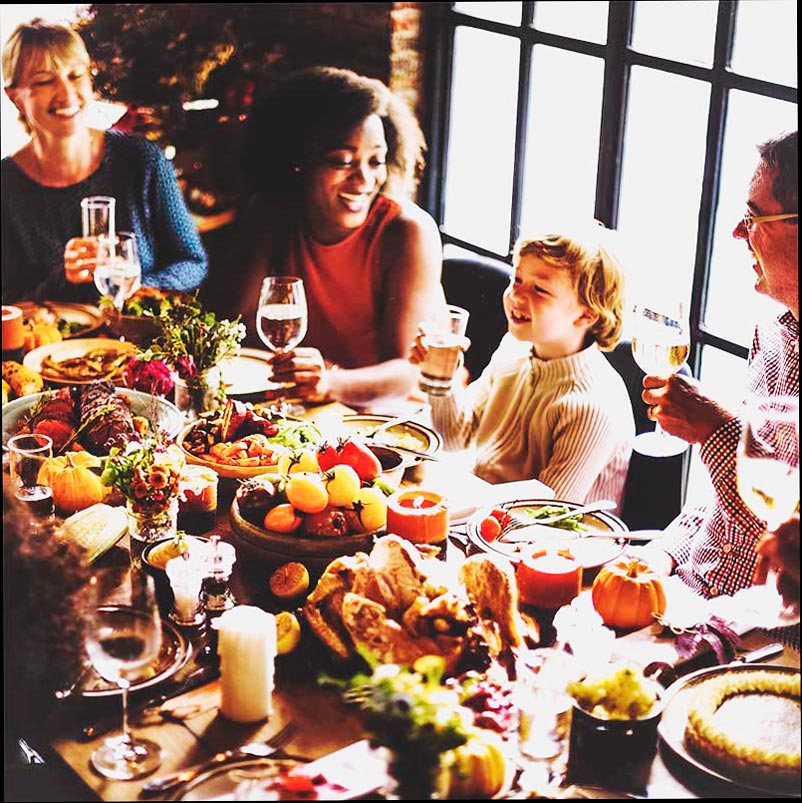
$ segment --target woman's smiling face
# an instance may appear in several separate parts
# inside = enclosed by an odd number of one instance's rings
[[[337,242],[362,225],[366,220],[372,204],[387,179],[386,161],[388,148],[381,118],[375,114],[369,116],[360,124],[336,147],[325,152],[318,163],[305,171],[305,183],[307,215],[312,235],[321,242]]]
[[[592,322],[588,317],[588,311],[580,302],[570,272],[565,269],[556,268],[534,255],[529,254],[519,259],[509,286],[504,294],[504,308],[507,316],[509,332],[518,340],[532,342],[539,357],[547,359],[565,356],[581,349]]]

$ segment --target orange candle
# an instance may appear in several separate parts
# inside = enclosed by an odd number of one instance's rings
[[[398,492],[388,499],[387,520],[387,532],[396,534],[414,543],[436,544],[444,542],[448,533],[449,514],[442,497],[435,493],[421,489],[411,489]]]
[[[23,312],[19,307],[2,305],[2,351],[9,351],[23,348],[24,343]]]
[[[580,592],[582,577],[582,567],[568,549],[545,548],[536,551],[519,562],[515,571],[521,599],[525,604],[546,609],[556,609],[570,603]]]

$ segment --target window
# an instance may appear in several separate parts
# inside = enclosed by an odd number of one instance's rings
[[[751,259],[744,245],[730,236],[743,210],[748,180],[758,158],[755,145],[778,132],[797,129],[796,4],[793,0],[680,0],[669,2],[609,2],[452,3],[442,37],[445,79],[437,105],[442,127],[432,144],[429,205],[439,220],[445,244],[509,261],[510,248],[521,231],[530,230],[555,212],[592,215],[621,233],[636,294],[638,286],[663,286],[689,300],[692,328],[691,363],[694,375],[737,390],[740,372],[752,334],[752,319],[776,313],[776,304],[754,293]]]

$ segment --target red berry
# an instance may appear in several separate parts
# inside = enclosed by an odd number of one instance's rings
[[[481,521],[479,527],[479,534],[485,541],[489,542],[495,540],[501,533],[502,526],[497,519],[491,516],[488,516]]]
[[[506,510],[502,508],[494,508],[491,512],[491,516],[497,520],[503,528],[511,519],[511,514]]]

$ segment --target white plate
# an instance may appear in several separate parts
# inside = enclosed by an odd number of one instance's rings
[[[59,319],[81,327],[64,339],[70,339],[78,337],[82,337],[95,331],[103,324],[102,314],[98,307],[88,304],[53,301],[46,301],[39,304],[32,302],[22,302],[17,305],[23,310],[23,316],[28,317],[34,313],[37,308],[42,308],[51,312]]]
[[[242,348],[238,354],[221,362],[220,367],[224,386],[229,397],[248,396],[254,394],[261,394],[266,391],[281,386],[269,380],[273,372],[267,361],[273,356],[271,351],[253,348]]]
[[[108,338],[77,338],[42,346],[31,351],[23,358],[23,366],[42,374],[41,368],[43,362],[47,356],[57,362],[64,360],[81,357],[94,350],[135,351],[136,347],[131,343]],[[47,382],[60,385],[80,385],[96,381],[98,377],[89,377],[81,380],[60,378],[44,372],[41,377]],[[119,377],[111,381],[117,382],[121,381]]]

